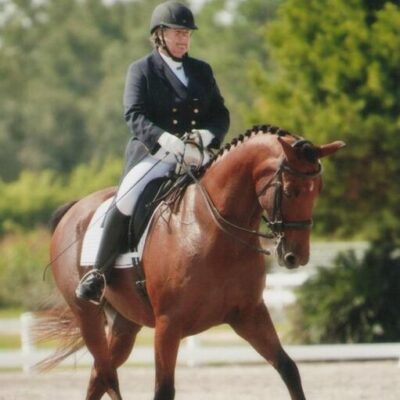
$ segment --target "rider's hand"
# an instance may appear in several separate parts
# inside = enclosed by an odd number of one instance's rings
[[[158,140],[158,142],[164,150],[175,155],[179,159],[177,160],[187,166],[193,166],[197,168],[209,161],[210,157],[206,152],[203,153],[199,147],[192,143],[186,143],[184,142],[176,136],[165,131]]]
[[[192,130],[193,136],[195,136],[197,135],[201,137],[201,141],[204,148],[208,147],[211,143],[215,136],[214,136],[212,132],[206,129],[195,129],[197,130]],[[197,140],[195,139],[196,142],[200,142],[200,140]]]
[[[190,166],[194,166],[198,168],[202,165],[203,157],[202,153],[198,146],[195,145],[191,143],[187,143],[184,150],[183,157],[183,161],[185,165]]]
[[[158,142],[162,148],[168,152],[180,157],[184,154],[185,150],[185,145],[183,141],[176,136],[167,132],[165,132],[159,137]]]

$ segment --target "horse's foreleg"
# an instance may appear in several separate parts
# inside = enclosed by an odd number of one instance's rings
[[[233,329],[253,346],[257,352],[263,356],[279,372],[289,391],[292,400],[305,400],[305,396],[302,387],[300,376],[296,365],[283,349],[281,345],[278,337],[265,304],[262,303],[252,308],[244,310],[233,319],[230,323]]]
[[[174,378],[176,362],[180,340],[179,328],[173,323],[169,317],[165,316],[157,319],[156,323],[155,340],[156,376],[156,384],[154,400],[173,400],[175,396]]]

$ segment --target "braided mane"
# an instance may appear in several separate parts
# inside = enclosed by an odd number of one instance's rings
[[[214,156],[207,164],[203,166],[202,171],[203,173],[209,167],[222,155],[227,151],[229,151],[231,148],[240,144],[247,138],[261,133],[264,134],[275,134],[279,136],[285,136],[290,135],[297,139],[300,139],[300,137],[289,132],[276,126],[270,125],[254,125],[252,128],[247,130],[243,133],[232,139],[230,143],[227,143],[219,149],[219,150]]]
[[[287,131],[282,129],[276,126],[268,125],[255,125],[250,129],[246,130],[245,134],[241,134],[236,137],[232,139],[230,143],[226,143],[219,151],[216,155],[216,157],[223,154],[225,150],[230,150],[232,146],[236,146],[239,143],[243,142],[246,137],[251,137],[251,136],[259,133],[270,134],[275,134],[281,136],[292,135]]]

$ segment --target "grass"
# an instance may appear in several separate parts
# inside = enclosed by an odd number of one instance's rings
[[[245,345],[246,343],[237,336],[229,327],[223,325],[211,329],[198,336],[199,340],[203,343],[209,346],[232,345]],[[17,349],[21,347],[20,336],[19,334],[4,334],[0,333],[0,350],[13,349]],[[143,328],[138,335],[136,342],[136,346],[153,346],[154,340],[154,330],[149,328]],[[57,343],[53,340],[48,342],[37,345],[38,348],[49,348],[56,347]]]
[[[153,346],[154,340],[154,329],[148,328],[142,328],[137,337],[135,344],[137,346]]]
[[[240,338],[236,334],[228,325],[224,324],[212,328],[198,335],[197,338],[200,342],[207,346],[214,346],[249,345],[245,341]],[[19,349],[21,346],[20,337],[19,333],[0,332],[0,350],[15,349]],[[137,337],[136,344],[138,346],[153,346],[154,342],[154,329],[147,328],[143,328],[139,333]],[[12,309],[0,309],[0,318],[19,318],[21,313],[24,312],[20,309],[14,308]],[[275,324],[279,334],[284,343],[287,343],[286,336],[287,325],[281,321]],[[38,344],[37,348],[53,348],[58,345],[55,341]]]
[[[247,345],[247,343],[236,335],[230,327],[226,325],[219,325],[221,326],[214,327],[204,332],[197,336],[200,341],[208,346],[235,345]],[[136,344],[138,346],[153,346],[154,340],[154,330],[149,328],[143,328],[140,332],[137,337]]]
[[[20,337],[19,335],[11,334],[0,334],[0,350],[6,350],[17,349],[21,348],[21,344]]]
[[[0,332],[0,350],[8,350],[17,349],[21,348],[20,336],[19,333],[9,332]],[[19,319],[20,315],[23,311],[19,308],[0,308],[0,319]]]
[[[25,311],[20,308],[1,308],[0,306],[0,319],[3,318],[19,318],[20,316],[20,315]]]

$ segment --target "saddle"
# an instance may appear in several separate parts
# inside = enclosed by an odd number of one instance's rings
[[[192,181],[189,175],[182,175],[178,176],[174,174],[170,176],[156,179],[149,182],[141,194],[139,198],[132,216],[123,229],[121,242],[116,250],[118,256],[115,262],[115,268],[134,268],[138,287],[142,288],[141,292],[145,295],[145,278],[143,270],[141,266],[141,255],[144,247],[146,231],[152,216],[156,208],[163,200],[168,204],[172,206],[178,206],[180,200],[187,187]],[[108,210],[113,204],[114,199],[110,198],[102,203],[93,215],[83,238],[80,262],[81,267],[93,267],[98,251],[103,228],[102,223]]]
[[[165,200],[172,203],[180,200],[188,185],[192,182],[192,178],[186,174],[184,175],[158,178],[153,180],[148,183],[139,198],[129,223],[129,227],[123,249],[127,252],[132,252],[138,255],[137,248],[138,244],[147,227],[150,220],[155,210],[161,201]],[[145,284],[145,275],[139,257],[137,256],[132,259],[133,266],[136,270],[139,280],[136,281],[136,286],[143,295],[147,296]]]
[[[139,197],[139,198],[134,211],[130,219],[127,241],[128,245],[126,249],[132,251],[136,249],[137,245],[143,234],[155,210],[161,201],[168,199],[172,203],[176,200],[180,199],[186,188],[193,180],[187,175],[180,175],[182,176],[163,177],[155,179],[149,182]]]

